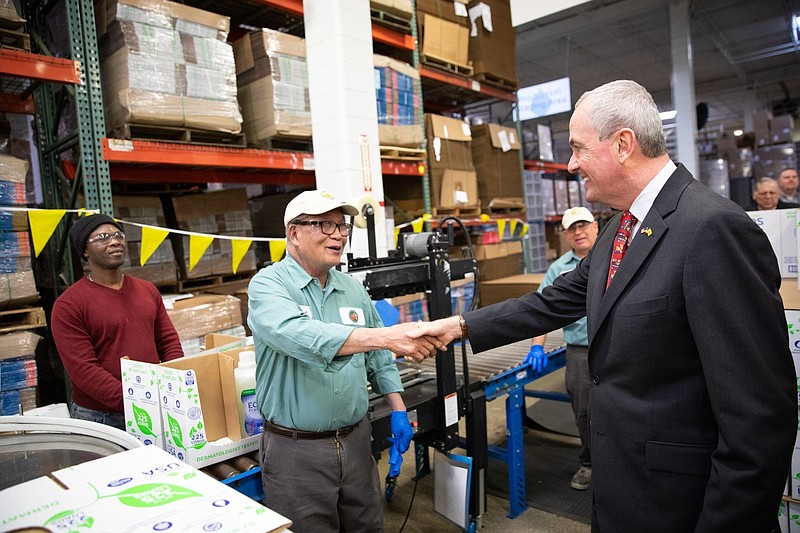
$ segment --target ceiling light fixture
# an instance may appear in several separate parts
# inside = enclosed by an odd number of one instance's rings
[[[792,15],[792,36],[793,40],[796,45],[800,42],[800,15]]]
[[[660,112],[659,115],[662,121],[674,119],[677,113],[677,111],[675,110],[672,110],[668,111]]]
[[[734,129],[733,135],[737,137],[743,135],[743,130],[739,129],[735,130]]]

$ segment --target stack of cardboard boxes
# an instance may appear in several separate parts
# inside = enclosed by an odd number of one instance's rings
[[[129,124],[141,124],[184,127],[220,132],[239,133],[242,121],[237,100],[236,80],[232,47],[226,41],[230,23],[229,18],[166,0],[105,0],[96,9],[101,56],[101,70],[107,126],[110,130]]]
[[[477,178],[478,192],[484,211],[490,211],[494,208],[516,209],[522,212],[525,208],[523,193],[521,159],[521,146],[516,129],[492,124],[483,124],[472,127],[472,156]]]
[[[244,121],[243,128],[249,144],[258,145],[271,138],[277,137],[307,140],[311,138],[311,120],[306,60],[304,39],[277,31],[262,29],[248,34],[234,43],[239,102],[241,106]]]
[[[472,158],[472,132],[470,126],[462,120],[433,114],[425,114],[428,164],[432,196],[431,202],[434,206],[448,208],[460,207],[479,209],[480,203],[476,173]]]
[[[149,281],[158,286],[173,286],[177,284],[177,266],[171,240],[165,239],[149,258],[145,265],[141,265],[142,235],[142,227],[131,224],[127,224],[123,226],[125,232],[128,252],[123,265],[124,271],[129,274]],[[125,221],[163,228],[167,226],[161,201],[158,196],[129,196],[119,195],[114,197],[114,208],[116,217]],[[88,265],[84,265],[87,271]]]
[[[389,146],[420,147],[422,140],[422,114],[419,91],[419,72],[410,65],[376,53],[373,57],[375,77],[376,101],[377,105],[379,138],[381,144]]]
[[[170,200],[175,223],[170,226],[178,229],[212,235],[239,237],[253,237],[253,231],[246,191],[244,188],[235,188],[174,197]],[[215,276],[225,276],[233,274],[233,258],[231,241],[227,239],[215,239],[192,270],[190,267],[190,236],[172,233],[171,237],[178,263],[181,280],[187,280]],[[236,274],[256,271],[255,251],[251,248],[245,255],[238,267]]]

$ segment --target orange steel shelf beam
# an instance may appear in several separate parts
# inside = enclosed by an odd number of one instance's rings
[[[553,173],[561,171],[568,171],[568,165],[564,164],[555,163],[536,160],[524,160],[524,168],[527,170],[536,170]]]
[[[306,171],[314,171],[313,153],[232,148],[208,146],[186,145],[147,141],[109,139],[105,137],[102,141],[102,156],[107,162],[155,164],[183,166],[209,166],[227,168],[260,169]]]
[[[150,183],[225,183],[247,183],[280,185],[285,184],[314,186],[316,181],[313,172],[259,169],[248,171],[244,169],[231,168],[203,167],[197,168],[174,166],[146,166],[111,163],[109,167],[112,181],[119,182]]]
[[[29,53],[17,50],[0,48],[0,75],[54,82],[77,84],[81,82],[81,78],[79,64],[72,60]]]
[[[452,75],[420,65],[419,70],[421,76],[440,82],[480,93],[490,97],[513,102],[516,101],[516,96],[513,92],[502,90],[486,84],[482,84],[477,81]]]
[[[415,50],[415,44],[413,36],[393,31],[378,25],[373,24],[372,29],[372,36],[374,40],[389,45],[408,50]],[[302,0],[258,0],[264,4],[285,11],[298,16],[303,16],[303,5]]]
[[[102,140],[102,152],[104,160],[115,165],[112,169],[112,179],[123,179],[135,182],[138,175],[142,181],[149,181],[144,174],[156,174],[162,182],[166,176],[169,181],[192,182],[217,181],[209,176],[215,176],[220,182],[273,183],[278,173],[287,178],[287,183],[314,183],[314,159],[312,153],[189,145],[147,141],[110,139],[106,138]],[[425,172],[425,163],[387,160],[382,162],[382,174],[389,175],[422,176]],[[159,169],[147,168],[138,171],[121,165],[125,164],[156,165]],[[213,167],[198,169],[188,169],[179,167]]]
[[[33,98],[30,96],[24,100],[15,94],[0,93],[0,112],[9,113],[29,114],[31,115],[35,113],[35,107]]]

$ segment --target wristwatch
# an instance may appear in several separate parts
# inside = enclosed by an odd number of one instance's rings
[[[461,329],[461,339],[464,340],[468,339],[469,329],[465,319],[464,319],[463,315],[459,315],[459,325]]]

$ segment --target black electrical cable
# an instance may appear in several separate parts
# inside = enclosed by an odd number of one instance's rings
[[[441,219],[438,226],[441,228],[446,224],[444,223],[451,221],[460,227],[466,239],[467,245],[469,252],[469,257],[475,259],[474,250],[471,243],[471,239],[466,227],[459,217],[452,216],[447,216]],[[476,308],[478,300],[478,270],[476,266],[474,278],[472,282],[473,288],[473,296],[469,310],[472,311]]]
[[[418,475],[415,479],[414,487],[412,492],[412,496],[402,525],[398,532],[398,533],[402,533],[409,517],[410,513],[414,500],[420,476]]]

